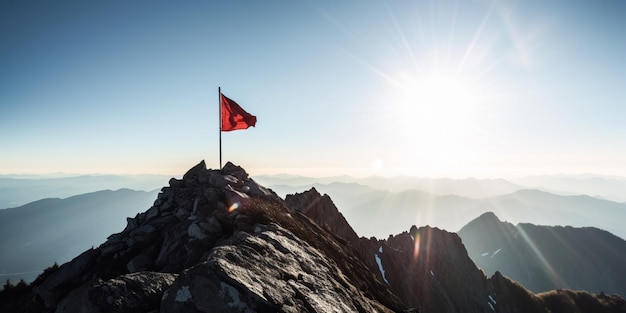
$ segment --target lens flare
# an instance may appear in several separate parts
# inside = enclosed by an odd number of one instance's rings
[[[421,240],[420,235],[421,234],[417,233],[414,239],[414,243],[413,260],[415,261],[418,259],[420,251],[420,246]]]
[[[235,202],[229,206],[228,211],[228,212],[232,212],[239,208],[239,206],[240,206],[238,202]]]
[[[563,288],[569,288],[569,286],[566,282],[562,280],[558,273],[549,262],[545,257],[541,251],[537,246],[537,245],[526,232],[522,227],[518,227],[519,233],[522,237],[527,243],[535,254],[543,266],[542,269],[555,285],[559,286],[563,286]]]

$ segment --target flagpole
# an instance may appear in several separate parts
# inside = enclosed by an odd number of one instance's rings
[[[219,120],[218,126],[219,124],[219,168],[221,171],[222,167],[222,142],[221,138],[222,134],[222,122],[221,118],[222,112],[222,105],[221,100],[222,102],[221,91],[221,87],[218,86],[218,94],[219,102],[218,100],[219,108],[219,112],[218,116]]]

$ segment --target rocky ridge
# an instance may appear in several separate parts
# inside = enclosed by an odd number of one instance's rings
[[[494,213],[488,212],[473,220],[458,232],[473,261],[488,274],[492,274],[497,270],[521,283],[527,288],[535,292],[543,292],[555,289],[580,289],[598,293],[603,292],[626,295],[626,283],[622,277],[626,277],[626,241],[606,231],[591,227],[544,226],[522,223],[516,225],[500,221]]]
[[[425,312],[572,312],[626,312],[626,302],[620,297],[566,291],[535,295],[499,273],[488,278],[473,265],[458,235],[429,227],[415,228],[384,240],[359,238],[328,197],[311,190],[282,199],[270,190],[259,185],[241,168],[228,162],[222,170],[209,170],[202,161],[179,179],[172,178],[147,211],[127,220],[127,226],[122,232],[113,235],[101,246],[86,251],[68,263],[47,270],[20,294],[0,294],[0,311],[43,312],[386,312],[420,311]]]

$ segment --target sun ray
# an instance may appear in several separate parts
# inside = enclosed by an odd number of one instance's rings
[[[485,15],[482,19],[480,25],[476,31],[473,37],[471,43],[467,47],[459,64],[457,68],[455,75],[463,70],[467,61],[473,53],[473,51],[478,43],[483,33],[489,19],[493,11],[495,6],[495,2],[492,2],[492,4],[489,8]]]

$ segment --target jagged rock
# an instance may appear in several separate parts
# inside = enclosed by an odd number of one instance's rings
[[[203,228],[201,227],[196,223],[191,223],[193,224],[190,224],[187,230],[188,235],[190,238],[199,239],[203,239],[207,237],[207,235]]]
[[[222,169],[222,172],[226,174],[226,175],[230,175],[235,177],[242,181],[248,180],[248,173],[241,167],[237,166],[230,162],[227,162]]]
[[[297,210],[310,217],[316,222],[330,231],[334,234],[350,242],[354,242],[358,241],[358,236],[343,216],[338,210],[328,195],[322,196],[314,187],[305,192],[286,196],[285,200],[288,205]]]
[[[266,188],[256,183],[254,180],[250,179],[248,183],[243,187],[248,187],[246,188],[248,189],[243,191],[251,196],[266,197],[272,197],[272,196],[276,197],[277,195],[269,189]]]
[[[182,186],[183,184],[183,180],[179,180],[175,178],[171,178],[169,181],[169,186],[172,188],[177,188]]]
[[[159,309],[162,295],[164,291],[172,284],[177,275],[167,273],[139,272],[120,276],[116,278],[105,281],[99,280],[93,283],[86,284],[72,291],[58,306],[56,313],[123,313],[146,312]]]
[[[189,170],[183,175],[183,181],[186,181],[191,182],[197,178],[199,176],[205,174],[205,173],[207,169],[204,161],[203,159],[200,163],[193,167]]]
[[[285,229],[275,224],[255,226],[256,233],[252,234],[239,232],[223,245],[213,249],[207,261],[191,268],[183,272],[164,296],[160,312],[226,312],[231,311],[312,312],[373,312],[382,308],[365,297],[357,288],[341,278],[340,271],[334,263],[307,243]]]
[[[51,273],[42,281],[35,280],[34,284],[33,291],[42,301],[45,306],[49,308],[55,308],[59,300],[68,291],[64,289],[69,286],[77,286],[83,283],[87,271],[92,268],[97,261],[101,251],[90,249],[75,258],[70,262],[63,264],[55,271]]]

